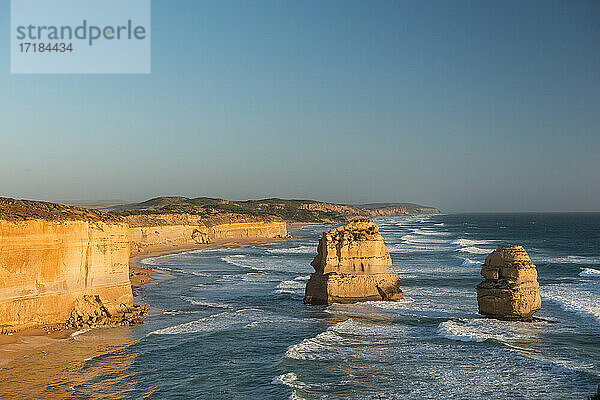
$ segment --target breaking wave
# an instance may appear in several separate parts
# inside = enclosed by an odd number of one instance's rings
[[[305,286],[305,282],[302,280],[297,278],[293,280],[287,280],[282,282],[277,286],[276,291],[277,293],[282,294],[286,293],[290,294],[294,294],[299,292],[303,290]],[[304,278],[303,276],[299,278]]]
[[[316,247],[314,246],[299,246],[297,247],[290,248],[272,249],[268,249],[267,251],[268,253],[277,254],[311,254],[316,253]]]
[[[462,319],[445,321],[439,324],[437,334],[447,339],[465,342],[483,342],[487,340],[495,340],[507,344],[530,337],[539,328],[529,323],[500,321],[495,321],[483,318],[478,318],[474,319]]]
[[[246,268],[259,271],[261,271],[264,269],[253,266],[245,264],[239,261],[236,261],[247,257],[244,255],[233,255],[229,256],[221,257],[220,259],[228,264],[243,268]]]
[[[482,262],[478,260],[474,260],[470,259],[466,258],[468,259],[463,259],[461,266],[470,267],[478,267],[482,265],[483,264]]]
[[[541,292],[542,297],[546,298],[560,305],[564,310],[593,317],[600,322],[600,293],[587,290],[585,286],[581,285],[567,284],[560,285],[553,285],[543,286]]]
[[[595,269],[591,268],[584,268],[579,274],[579,276],[584,277],[600,277],[600,270]]]
[[[150,333],[146,336],[155,335],[171,335],[197,333],[209,333],[243,327],[252,322],[257,322],[264,319],[264,314],[261,310],[249,308],[235,311],[227,311],[182,324],[156,330]]]
[[[569,256],[564,256],[550,257],[544,256],[532,257],[535,263],[546,263],[569,264],[586,264],[593,265],[597,264],[600,265],[600,257],[587,257],[581,256],[571,255]]]
[[[474,246],[471,246],[467,247],[462,247],[458,249],[457,250],[457,251],[462,252],[473,254],[488,254],[492,252],[494,250],[490,249],[487,249],[481,248]]]
[[[193,305],[202,306],[212,308],[232,309],[233,307],[230,306],[226,304],[215,303],[213,302],[204,301],[186,297],[182,297],[182,299]]]
[[[351,336],[377,335],[372,329],[368,329],[368,325],[362,323],[352,318],[336,324],[330,327],[325,331],[312,338],[308,338],[297,344],[290,346],[284,355],[288,358],[299,360],[332,360],[345,358],[343,352],[352,348],[352,344],[356,342]]]

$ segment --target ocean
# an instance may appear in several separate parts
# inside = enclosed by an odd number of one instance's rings
[[[0,370],[0,398],[133,399],[586,399],[600,383],[600,214],[450,214],[381,218],[375,219],[394,260],[390,270],[401,275],[405,301],[395,303],[381,302],[308,307],[301,302],[320,234],[333,226],[307,225],[292,229],[293,239],[283,242],[211,248],[146,259],[144,264],[168,272],[171,277],[151,282],[138,290],[137,303],[150,303],[150,315],[142,326],[91,329],[12,363]],[[477,314],[476,286],[481,280],[480,265],[497,244],[522,244],[538,268],[543,308],[536,316],[553,321],[532,323],[489,320]]]

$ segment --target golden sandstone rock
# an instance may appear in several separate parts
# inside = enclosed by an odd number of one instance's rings
[[[188,248],[217,241],[234,240],[249,240],[285,237],[287,233],[286,223],[282,221],[234,220],[229,221],[225,218],[218,223],[206,225],[201,216],[184,213],[180,214],[163,214],[133,215],[125,217],[129,227],[129,235],[131,243],[131,256],[135,257],[142,253],[164,250],[170,248]]]
[[[118,218],[92,211],[48,203],[34,202],[0,198],[0,331],[8,332],[35,326],[67,326],[74,310],[91,296],[106,304],[115,304],[106,323],[135,321],[129,313],[135,311],[129,277],[129,232],[127,224]],[[90,313],[80,312],[92,324],[101,324],[103,315],[92,311]]]
[[[479,313],[492,318],[511,320],[521,320],[530,321],[534,313],[540,310],[541,306],[540,288],[537,279],[537,272],[528,255],[522,246],[506,245],[501,245],[486,258],[480,274],[486,279],[477,286],[477,297],[479,308]]]
[[[389,273],[387,268],[392,264],[390,255],[376,224],[368,219],[357,219],[344,226],[325,232],[319,242],[317,255],[311,264],[316,269],[307,283],[304,302],[308,304],[330,304],[334,302],[345,303],[374,300],[387,300],[392,301],[402,299],[403,295],[400,289],[401,281],[397,274]]]

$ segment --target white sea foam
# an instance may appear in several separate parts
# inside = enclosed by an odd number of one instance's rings
[[[384,310],[393,310],[405,308],[407,304],[414,302],[414,299],[406,296],[402,299],[397,301],[371,301],[363,302],[363,304],[367,304],[376,308]]]
[[[414,234],[426,236],[448,236],[452,234],[450,232],[442,231],[438,231],[423,229],[418,229],[418,228],[412,230]]]
[[[583,268],[583,269],[579,274],[579,276],[584,277],[600,277],[600,270],[595,269],[591,268]]]
[[[494,244],[494,241],[488,240],[477,240],[461,238],[452,241],[452,244],[462,247],[468,247],[478,245],[489,245]]]
[[[264,319],[264,314],[261,310],[248,308],[235,311],[227,311],[182,324],[156,330],[146,336],[155,335],[170,335],[196,333],[209,333],[242,327],[250,323]]]
[[[291,294],[297,293],[303,290],[305,286],[304,282],[300,280],[295,279],[293,280],[287,280],[280,283],[276,288],[276,292],[282,294],[286,293]]]
[[[299,360],[333,360],[343,358],[343,354],[339,353],[345,349],[349,349],[354,340],[345,336],[350,335],[370,334],[364,330],[365,325],[351,318],[330,327],[325,331],[312,338],[308,338],[297,344],[290,346],[284,355],[288,358]]]
[[[274,249],[268,249],[267,251],[268,253],[277,254],[312,254],[317,252],[316,250],[316,246],[299,246],[297,247],[288,248]]]
[[[483,264],[482,261],[469,259],[467,258],[468,259],[463,259],[463,261],[461,265],[465,267],[478,267],[482,265]]]
[[[174,310],[166,310],[162,312],[165,315],[170,315],[175,316],[175,315],[194,314],[198,312],[199,311],[192,311]]]
[[[212,275],[211,273],[203,272],[193,271],[189,271],[190,274],[201,277],[211,277]]]
[[[190,304],[200,306],[214,308],[231,309],[234,307],[229,306],[229,305],[200,300],[195,299],[187,297],[182,297],[182,299],[190,303]]]
[[[488,254],[492,252],[494,250],[490,249],[481,248],[474,246],[470,246],[468,247],[462,247],[458,249],[457,250],[457,251],[462,252],[473,254]]]
[[[600,265],[600,257],[588,257],[573,255],[567,256],[558,256],[554,257],[544,256],[533,256],[531,257],[534,263],[546,263],[569,264],[577,264]]]
[[[438,252],[451,251],[455,248],[447,245],[447,242],[441,241],[434,242],[432,241],[415,241],[408,239],[403,243],[399,243],[391,244],[387,245],[388,250],[392,253],[433,253]]]
[[[462,318],[457,320],[450,320],[439,323],[437,334],[448,339],[466,342],[482,342],[488,340],[494,340],[502,342],[509,345],[513,342],[534,336],[540,329],[539,324],[536,325],[528,323],[518,322],[496,321],[483,318],[466,319]]]
[[[292,387],[297,387],[298,378],[296,374],[292,372],[280,375],[272,379],[271,384],[275,384],[284,385]]]
[[[244,255],[233,255],[229,256],[221,257],[220,259],[228,264],[243,268],[247,268],[259,271],[263,271],[263,268],[260,268],[240,262],[239,260],[247,257]]]
[[[294,389],[306,389],[310,388],[306,384],[300,381],[295,373],[291,372],[284,374],[280,375],[272,379],[271,384],[276,385],[284,385]],[[293,400],[304,400],[304,398],[298,394],[296,390],[294,390],[288,399]]]
[[[85,333],[91,330],[90,328],[88,328],[84,329],[78,330],[74,332],[69,336],[72,338],[73,338],[80,335]]]
[[[562,284],[560,285],[550,285],[541,287],[541,295],[542,297],[553,301],[560,305],[564,310],[593,317],[600,322],[600,294],[596,285],[595,292],[587,289],[592,289],[588,285],[570,284]]]
[[[471,329],[461,324],[458,324],[453,321],[449,320],[439,324],[438,329],[438,334],[444,337],[449,339],[468,342],[469,341],[482,342],[488,339],[489,337]]]
[[[401,237],[404,243],[411,244],[436,244],[434,243],[443,244],[448,244],[450,240],[441,238],[433,237],[422,235],[407,234]]]

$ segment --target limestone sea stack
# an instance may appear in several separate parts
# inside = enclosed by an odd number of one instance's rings
[[[310,304],[350,303],[362,301],[384,300],[391,301],[402,299],[403,295],[400,288],[401,280],[397,274],[388,272],[388,267],[392,264],[390,255],[376,224],[369,219],[357,219],[344,226],[325,232],[319,242],[317,250],[318,254],[310,264],[316,269],[307,283],[304,302]]]
[[[495,251],[488,255],[482,267],[481,275],[486,279],[477,286],[477,297],[479,309],[479,313],[488,317],[507,320],[516,320],[531,321],[534,313],[540,310],[541,306],[540,288],[537,279],[537,271],[530,258],[522,246],[510,245],[499,245]]]

